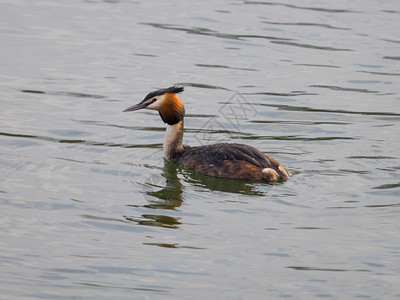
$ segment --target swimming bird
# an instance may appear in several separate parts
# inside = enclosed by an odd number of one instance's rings
[[[184,123],[185,109],[182,101],[178,98],[177,94],[183,92],[184,88],[181,86],[171,86],[171,87],[150,92],[141,102],[135,105],[128,107],[124,112],[136,111],[142,109],[157,110],[161,118],[167,125],[163,146],[164,156],[166,160],[181,164],[186,167],[200,173],[211,176],[223,178],[229,178],[237,180],[273,182],[287,180],[291,175],[289,171],[275,160],[254,148],[248,145],[233,143],[221,143],[194,147],[183,145]]]

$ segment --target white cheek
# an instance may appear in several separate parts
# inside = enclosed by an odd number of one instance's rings
[[[157,101],[147,106],[146,108],[149,109],[153,110],[157,110]]]

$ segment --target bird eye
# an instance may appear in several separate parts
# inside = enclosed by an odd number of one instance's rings
[[[153,98],[152,101],[153,103],[157,101],[157,98]]]

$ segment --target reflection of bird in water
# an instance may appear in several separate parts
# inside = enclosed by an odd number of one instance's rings
[[[163,146],[165,158],[169,161],[181,164],[188,168],[203,174],[217,177],[241,180],[250,180],[272,182],[288,180],[290,173],[280,163],[250,146],[242,144],[222,143],[204,146],[191,147],[182,144],[184,127],[183,122],[185,112],[183,104],[176,94],[183,91],[183,87],[173,86],[168,88],[155,91],[148,94],[141,102],[126,109],[125,112],[138,110],[146,108],[158,111],[163,121],[167,124],[167,128]]]
[[[183,193],[182,186],[177,175],[177,165],[172,163],[166,163],[163,167],[163,172],[159,175],[155,174],[151,174],[146,180],[144,185],[145,199],[152,203],[144,206],[154,208],[173,209],[182,205],[182,194]],[[155,198],[158,201],[154,201]]]

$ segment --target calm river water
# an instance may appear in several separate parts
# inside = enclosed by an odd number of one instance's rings
[[[250,1],[236,0],[198,1],[2,0],[0,4],[0,151],[1,299],[338,299],[393,299],[400,297],[400,5],[399,0],[333,1]],[[186,88],[181,98],[186,107],[185,143],[195,145],[226,141],[249,144],[274,157],[295,175],[287,182],[273,185],[218,179],[200,175],[163,160],[162,145],[165,126],[156,112],[121,113],[123,109],[142,100],[147,92],[181,83]]]

